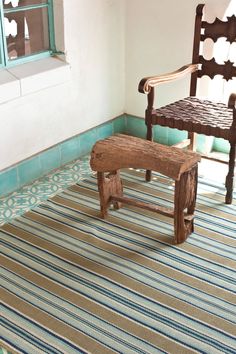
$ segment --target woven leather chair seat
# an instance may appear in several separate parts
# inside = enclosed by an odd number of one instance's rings
[[[153,111],[152,115],[156,124],[167,126],[171,128],[176,128],[180,130],[186,130],[189,132],[193,132],[223,138],[236,143],[236,126],[235,129],[235,133],[230,132],[233,120],[232,109],[228,108],[228,106],[223,103],[216,103],[206,100],[202,100],[195,97],[188,97],[160,108]]]

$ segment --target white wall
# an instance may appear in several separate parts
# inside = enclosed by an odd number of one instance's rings
[[[192,54],[192,46],[195,16],[195,9],[200,0],[127,0],[126,43],[126,112],[134,115],[143,117],[146,106],[146,95],[138,93],[138,83],[143,77],[167,73],[175,70],[182,66],[191,62]],[[163,85],[156,90],[156,105],[160,106],[189,94],[189,90],[188,86],[189,78],[184,81],[178,80],[175,84],[171,83]],[[236,0],[204,0],[201,2],[206,4],[206,10],[207,18],[211,23],[217,15],[221,17],[229,5],[236,11]]]
[[[1,134],[0,145],[0,170],[8,167],[70,137],[124,113],[124,17],[125,6],[124,0],[64,0],[64,34],[62,28],[62,17],[56,23],[59,34],[59,48],[65,47],[66,57],[71,67],[71,79],[64,84],[36,92],[0,105],[0,130]],[[61,8],[62,0],[55,0],[56,12]]]
[[[67,59],[72,68],[73,84],[70,94],[73,100],[73,115],[76,114],[76,126],[78,126],[80,131],[93,127],[124,112],[124,90],[125,78],[124,66],[125,62],[124,45],[125,2],[121,0],[64,0],[65,20],[65,33],[66,53]]]

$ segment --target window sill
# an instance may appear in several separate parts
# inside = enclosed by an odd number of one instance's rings
[[[51,57],[49,58],[43,59],[9,68],[0,70],[0,104],[26,95],[32,93],[54,86],[61,84],[69,80],[70,76],[70,68],[69,64],[61,60],[57,57]]]

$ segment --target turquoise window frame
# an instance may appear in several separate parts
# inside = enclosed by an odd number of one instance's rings
[[[4,9],[2,0],[0,0],[0,68],[4,67],[8,68],[17,65],[44,58],[57,54],[55,42],[54,20],[53,9],[53,0],[49,0],[45,3],[37,4],[26,6],[24,6],[17,8]],[[8,59],[7,45],[4,26],[4,14],[7,13],[23,11],[37,9],[39,8],[47,8],[48,14],[48,20],[49,42],[49,50],[36,53],[31,55],[25,56],[11,60]]]

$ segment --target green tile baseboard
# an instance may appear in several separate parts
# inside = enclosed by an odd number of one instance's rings
[[[186,137],[186,132],[179,131],[176,129],[171,129],[167,127],[157,126],[153,126],[153,140],[161,144],[168,145],[172,145],[182,140]],[[142,138],[146,138],[146,129],[145,120],[142,118],[137,117],[130,115],[126,115],[127,122],[127,126],[126,133],[132,135]]]
[[[153,127],[153,140],[158,143],[171,146],[187,138],[187,131],[182,131],[175,129],[157,125]],[[223,139],[220,139],[199,134],[197,136],[197,151],[204,154],[210,152],[211,150],[223,153],[229,153],[229,143]],[[126,134],[133,135],[142,138],[146,138],[146,132],[145,119],[131,115],[126,114]]]
[[[7,169],[0,172],[0,197],[3,197],[11,193],[56,169],[72,161],[80,158],[87,154],[91,151],[92,147],[96,141],[112,135],[116,133],[126,133],[126,115],[124,114],[105,123],[80,134],[58,144],[50,148]]]
[[[144,119],[142,118],[127,114],[122,115],[94,128],[80,134],[58,144],[30,158],[20,162],[12,167],[0,172],[0,197],[3,197],[11,193],[56,169],[64,165],[82,157],[90,153],[92,147],[96,141],[117,133],[122,133],[144,138],[146,135],[146,128]],[[154,141],[167,145],[173,145],[187,136],[186,132],[159,126],[154,126],[153,133]],[[209,137],[198,135],[198,152],[203,152],[207,144],[211,150],[212,143],[218,152],[228,152],[228,145],[218,139],[208,143]]]

